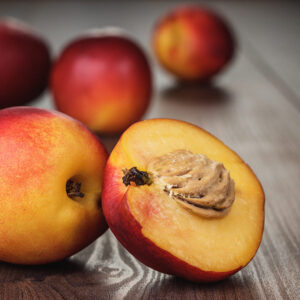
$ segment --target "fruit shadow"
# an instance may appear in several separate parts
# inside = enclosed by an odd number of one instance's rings
[[[192,293],[198,300],[198,297],[202,298],[206,297],[212,299],[218,298],[222,295],[228,295],[228,299],[234,299],[238,293],[241,297],[249,295],[251,289],[256,287],[252,277],[248,274],[243,272],[242,276],[238,273],[226,279],[216,282],[207,283],[203,283],[191,282],[181,278],[173,276],[167,276],[161,281],[159,285],[155,283],[150,287],[153,294],[157,298],[169,299],[169,296],[173,295],[177,295],[179,299],[184,299],[187,294],[191,295]]]
[[[228,104],[232,98],[229,92],[221,86],[217,86],[213,81],[201,82],[191,82],[193,83],[179,81],[173,85],[162,90],[161,94],[161,98],[166,101],[173,102],[186,105],[193,105],[212,106],[218,106]]]
[[[97,135],[101,141],[104,145],[109,155],[120,138],[121,136],[121,134],[111,135],[103,135],[97,134]]]
[[[53,276],[58,276],[60,277],[76,273],[82,273],[84,270],[84,264],[78,261],[74,261],[68,259],[57,262],[41,265],[36,265],[31,266],[27,265],[18,265],[2,262],[0,264],[0,279],[1,283],[6,282],[23,281],[27,280],[34,281],[41,281],[45,280],[45,278]]]
[[[71,276],[75,280],[82,282],[82,278],[92,282],[96,281],[97,274],[95,270],[91,270],[86,264],[87,259],[95,249],[95,243],[93,243],[87,247],[73,257],[62,260],[57,262],[39,265],[21,265],[8,263],[0,261],[0,284],[8,283],[29,282],[44,282],[50,280],[54,281],[58,281],[62,280]]]

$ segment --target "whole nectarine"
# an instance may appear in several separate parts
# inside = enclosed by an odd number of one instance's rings
[[[155,27],[153,37],[154,50],[158,59],[163,66],[172,73],[181,79],[189,81],[204,81],[208,80],[221,71],[229,62],[232,59],[234,51],[234,42],[233,35],[227,24],[222,17],[211,11],[198,6],[188,6],[177,8],[162,18]]]
[[[51,75],[51,85],[56,107],[61,111],[81,121],[94,131],[108,134],[121,132],[134,122],[140,119],[145,112],[149,104],[151,93],[151,74],[149,65],[143,51],[139,48],[135,42],[121,35],[107,35],[102,33],[91,35],[83,36],[72,42],[66,47],[56,62]]]
[[[57,261],[74,254],[93,241],[106,230],[107,226],[101,208],[101,187],[104,168],[106,162],[107,154],[99,139],[84,126],[71,118],[60,113],[27,107],[16,107],[0,110],[0,188],[1,192],[0,203],[0,260],[13,263],[28,264],[39,264]]]
[[[104,214],[110,228],[120,242],[140,261],[158,271],[179,276],[190,280],[203,282],[224,279],[247,265],[254,256],[261,242],[264,224],[264,192],[254,173],[240,157],[215,137],[202,129],[191,124],[180,121],[167,119],[156,119],[138,122],[125,131],[110,156],[105,170],[102,201]]]
[[[47,85],[49,72],[51,64],[49,50],[47,45],[44,40],[25,25],[11,20],[0,21],[0,108],[11,106],[21,105],[34,99],[43,92]]]

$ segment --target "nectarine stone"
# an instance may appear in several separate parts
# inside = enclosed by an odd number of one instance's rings
[[[106,219],[112,231],[118,239],[137,259],[156,270],[195,281],[216,281],[227,277],[247,265],[254,256],[261,242],[264,224],[264,193],[260,183],[251,169],[237,154],[215,137],[202,129],[191,124],[180,121],[167,119],[155,119],[135,123],[123,135],[110,155],[105,171],[103,191],[103,208]]]
[[[171,197],[181,205],[186,208],[203,217],[214,217],[223,216],[227,214],[233,203],[235,194],[234,189],[234,183],[228,172],[221,163],[208,159],[204,154],[195,154],[186,150],[177,150],[151,160],[147,166],[147,170],[153,177],[152,182],[157,185]]]

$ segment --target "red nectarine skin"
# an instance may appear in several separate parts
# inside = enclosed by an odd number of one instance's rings
[[[20,108],[17,110],[3,110],[0,114],[1,122],[0,126],[1,138],[1,149],[7,150],[1,152],[0,163],[3,169],[10,170],[6,173],[5,180],[12,186],[17,185],[19,189],[26,185],[28,181],[31,185],[30,178],[35,178],[50,171],[48,170],[52,168],[52,163],[51,150],[57,148],[57,140],[50,137],[54,136],[53,128],[49,127],[42,128],[46,118],[52,119],[56,119],[58,113],[56,113],[40,109],[32,108]],[[15,157],[17,152],[21,152],[22,155],[27,155],[22,157],[22,168],[19,168],[18,165],[12,166],[10,156]],[[96,146],[99,150],[99,155],[106,157],[107,153],[100,141],[95,141],[95,136],[90,140],[96,142],[91,147]],[[16,149],[16,144],[10,141],[10,136],[24,141],[21,148]],[[92,133],[86,128],[81,126],[86,132],[86,133],[92,137]],[[22,122],[19,126],[15,126],[16,122],[20,122],[20,117],[22,118]],[[34,158],[34,163],[30,158]],[[39,120],[41,120],[41,124],[39,124]],[[27,174],[29,170],[31,174]],[[35,137],[38,135],[38,139]]]
[[[100,200],[102,176],[107,156],[107,152],[98,138],[79,122],[58,112],[28,107],[14,107],[0,110],[0,188],[1,192],[0,205],[0,259],[8,262],[26,264],[38,264],[56,261],[72,255],[90,243],[106,230],[107,226],[102,212],[98,205]],[[73,180],[82,184],[82,192],[86,193],[85,197],[74,199],[67,194],[66,186],[69,180]]]
[[[141,49],[133,42],[121,36],[86,36],[78,39],[70,44],[63,52],[57,61],[51,75],[51,84],[56,106],[59,110],[79,120],[95,131],[102,133],[114,133],[121,132],[134,122],[140,119],[145,112],[149,104],[152,88],[150,67]]]
[[[185,7],[179,7],[162,18],[157,24],[154,30],[153,41],[155,51],[159,60],[165,68],[179,77],[184,80],[208,80],[223,69],[233,57],[235,45],[232,33],[227,24],[223,21],[221,17],[211,11],[198,6],[187,6]]]
[[[25,103],[34,99],[40,95],[46,87],[48,83],[48,77],[51,64],[49,50],[47,44],[39,37],[21,25],[16,25],[10,21],[2,21],[0,24],[0,49],[1,53],[0,58],[0,108],[25,104]]]
[[[212,272],[202,271],[193,266],[188,264],[169,253],[158,247],[150,240],[145,237],[141,231],[141,226],[135,219],[131,213],[127,202],[126,193],[119,192],[119,185],[112,186],[112,183],[117,182],[119,179],[118,170],[108,162],[106,166],[103,187],[103,197],[111,200],[103,202],[103,211],[110,228],[121,243],[129,252],[134,253],[134,256],[146,265],[160,272],[168,274],[174,275],[198,282],[207,282],[221,280],[237,272],[241,268],[233,270],[230,272]],[[150,195],[148,199],[152,199]]]

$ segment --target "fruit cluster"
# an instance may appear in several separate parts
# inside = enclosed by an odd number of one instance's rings
[[[104,30],[97,32],[93,31],[77,38],[68,44],[51,67],[49,48],[44,40],[26,26],[15,21],[7,20],[0,23],[0,107],[22,105],[37,97],[47,87],[48,77],[56,108],[60,111],[77,119],[98,133],[111,134],[123,132],[129,126],[140,119],[144,114],[149,105],[152,91],[152,77],[149,63],[145,54],[135,41],[124,35],[121,30]],[[179,8],[165,16],[158,22],[153,32],[153,46],[156,56],[163,66],[181,80],[190,81],[205,81],[209,80],[223,69],[230,61],[234,52],[234,40],[230,28],[221,17],[206,9],[188,6]]]
[[[82,36],[71,42],[52,65],[46,41],[25,26],[13,21],[2,21],[0,25],[0,98],[0,117],[0,260],[20,264],[41,264],[61,260],[79,251],[96,239],[109,227],[124,247],[142,262],[156,270],[199,282],[220,280],[240,270],[254,257],[262,238],[264,222],[264,192],[254,173],[240,157],[216,138],[199,127],[178,120],[156,119],[137,122],[144,114],[150,102],[152,90],[152,73],[146,56],[137,43],[119,32],[105,32]],[[216,14],[200,7],[183,7],[175,10],[160,20],[154,30],[153,43],[156,56],[163,66],[181,80],[192,81],[208,81],[230,62],[234,52],[234,40],[228,25]],[[57,112],[30,107],[5,107],[22,105],[36,98],[48,85],[49,80]],[[123,133],[109,157],[99,138],[93,132],[105,134]]]

